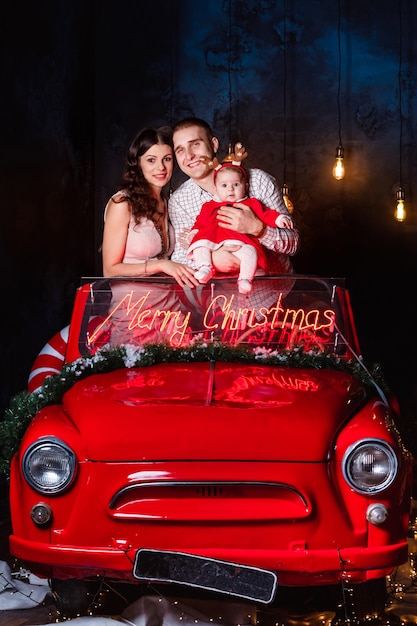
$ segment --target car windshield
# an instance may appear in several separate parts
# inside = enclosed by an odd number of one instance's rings
[[[141,346],[147,343],[166,344],[173,347],[186,347],[198,341],[217,341],[234,345],[238,344],[274,350],[291,350],[302,346],[304,350],[313,350],[347,356],[357,352],[356,335],[351,318],[348,294],[343,285],[343,280],[327,279],[296,275],[277,275],[255,278],[252,292],[245,296],[238,292],[236,280],[221,278],[192,289],[180,287],[174,280],[168,277],[137,278],[83,279],[87,293],[78,343],[81,355],[93,354],[101,346],[131,345]]]

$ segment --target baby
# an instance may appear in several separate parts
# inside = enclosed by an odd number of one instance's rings
[[[293,220],[288,216],[267,207],[255,198],[247,196],[249,185],[246,171],[238,161],[226,161],[214,168],[214,180],[217,198],[203,204],[200,212],[188,236],[189,246],[187,253],[187,258],[194,261],[197,267],[194,277],[201,283],[207,283],[214,274],[211,253],[225,244],[239,246],[232,254],[237,257],[240,265],[238,280],[239,293],[248,295],[252,290],[252,282],[258,267],[266,270],[266,256],[264,250],[257,237],[239,233],[223,227],[217,219],[216,215],[219,208],[225,205],[233,206],[234,203],[242,202],[253,210],[256,215],[266,225],[283,228],[293,228]]]

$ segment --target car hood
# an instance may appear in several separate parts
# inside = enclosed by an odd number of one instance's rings
[[[365,398],[366,392],[360,381],[348,373],[327,369],[297,369],[264,365],[201,362],[197,363],[164,363],[142,368],[128,368],[90,376],[78,382],[63,396],[63,410],[80,434],[86,457],[91,460],[138,461],[192,459],[223,460],[323,460],[327,456],[329,443],[344,422],[348,420]]]

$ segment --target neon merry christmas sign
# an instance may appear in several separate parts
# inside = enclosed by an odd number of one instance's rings
[[[274,337],[274,343],[288,343],[289,337],[296,333],[298,339],[308,337],[310,343],[316,341],[320,343],[328,341],[334,330],[335,312],[332,308],[290,308],[283,305],[283,294],[279,293],[276,301],[270,307],[249,308],[240,306],[234,295],[221,294],[207,300],[205,307],[198,315],[199,328],[190,328],[195,322],[195,311],[187,310],[180,304],[177,310],[152,307],[152,291],[148,290],[139,296],[133,289],[124,294],[117,302],[112,301],[111,308],[96,326],[89,334],[87,344],[91,348],[103,333],[111,333],[110,343],[121,342],[111,335],[117,330],[124,333],[124,344],[130,339],[136,343],[141,337],[153,332],[159,336],[159,342],[163,340],[174,346],[188,345],[191,338],[197,334],[209,337],[211,334],[233,343],[232,337],[245,331],[249,334],[260,330]]]

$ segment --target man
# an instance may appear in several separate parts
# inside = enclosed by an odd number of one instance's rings
[[[201,157],[212,159],[218,150],[219,142],[206,122],[200,118],[188,117],[175,124],[173,131],[174,152],[180,169],[189,177],[172,195],[169,201],[169,213],[176,235],[176,243],[171,259],[179,262],[188,263],[184,246],[184,240],[204,202],[212,200],[215,195],[214,172]],[[243,204],[237,204],[241,208],[225,207],[218,211],[218,217],[222,222],[222,226],[238,232],[254,235],[267,250],[268,273],[293,273],[293,268],[289,257],[294,255],[298,251],[300,240],[297,229],[287,229],[264,226],[263,222],[255,215],[251,209]],[[289,214],[274,177],[259,169],[248,169],[250,194],[272,209],[276,209],[280,213]],[[213,263],[218,271],[227,273],[238,270],[235,257],[224,247],[213,253]]]
[[[215,195],[214,170],[207,165],[207,158],[212,159],[217,151],[219,143],[207,122],[199,118],[191,117],[178,122],[173,129],[174,154],[181,170],[189,177],[170,197],[168,207],[169,216],[175,231],[175,247],[171,259],[175,261],[190,264],[187,255],[188,242],[187,235],[191,228],[204,203],[213,199]],[[293,268],[290,259],[298,250],[300,243],[299,232],[295,229],[275,228],[267,226],[258,218],[250,208],[241,203],[235,203],[235,207],[223,207],[218,212],[218,217],[224,228],[256,236],[265,248],[267,272],[271,274],[292,274]],[[281,292],[284,296],[291,290],[294,280],[283,278],[278,284],[272,285],[268,280],[255,282],[253,291],[245,296],[245,302],[240,298],[234,299],[231,306],[238,311],[246,308],[258,311],[275,304]],[[249,193],[269,208],[276,209],[279,213],[289,215],[274,177],[261,170],[247,168]],[[225,245],[212,253],[212,261],[217,273],[238,275],[239,263],[231,252],[236,249]],[[190,305],[204,307],[200,286],[194,289],[183,289]],[[233,289],[224,285],[222,291],[226,294],[233,294]]]

